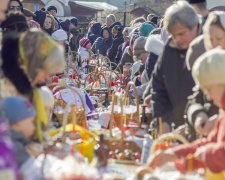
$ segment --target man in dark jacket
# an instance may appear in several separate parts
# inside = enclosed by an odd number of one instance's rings
[[[97,22],[96,23],[95,22],[91,28],[91,33],[88,37],[88,38],[93,46],[94,43],[95,41],[98,37],[101,37],[101,32],[102,28],[101,30],[101,24]]]
[[[109,59],[110,59],[111,62],[115,62],[115,56],[116,56],[119,45],[121,45],[124,41],[122,32],[123,28],[122,26],[117,25],[115,26],[114,26],[112,30],[112,34],[114,35],[114,40],[113,40],[111,48],[108,50],[108,54],[107,54]]]
[[[162,118],[163,122],[163,127],[164,133],[171,130],[170,124],[175,123],[176,128],[177,127],[185,123],[184,116],[184,112],[187,101],[187,97],[192,94],[192,89],[194,85],[194,82],[192,78],[191,72],[188,71],[186,66],[185,61],[186,52],[191,41],[198,35],[199,25],[198,17],[196,13],[192,7],[187,3],[183,1],[179,1],[175,4],[174,4],[167,9],[165,14],[164,25],[167,30],[172,36],[168,41],[164,48],[163,52],[157,63],[153,73],[152,82],[152,91],[151,89],[152,98],[153,114],[154,118]]]

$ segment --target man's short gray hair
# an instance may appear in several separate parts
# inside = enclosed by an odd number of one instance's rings
[[[171,30],[175,24],[179,23],[185,26],[189,29],[191,30],[195,25],[199,23],[199,20],[196,12],[190,4],[189,4],[185,1],[179,1],[172,5],[166,10],[164,20],[164,27],[168,30],[166,31],[171,32]]]
[[[116,22],[116,18],[114,14],[109,14],[109,16],[108,14],[106,18],[109,19],[110,19],[114,22]]]

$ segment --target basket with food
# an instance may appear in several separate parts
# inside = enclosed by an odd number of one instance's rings
[[[60,122],[62,123],[64,114],[68,112],[65,112],[65,108],[68,103],[71,103],[75,105],[76,109],[77,120],[77,124],[83,127],[86,127],[86,114],[93,112],[95,109],[92,103],[91,102],[90,98],[87,93],[77,88],[68,86],[60,87],[62,86],[56,86],[53,90],[55,101],[54,109],[54,113],[59,121]],[[71,122],[72,117],[71,116],[71,112],[69,112],[68,122]]]

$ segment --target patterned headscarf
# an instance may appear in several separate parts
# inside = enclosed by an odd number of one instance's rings
[[[65,63],[63,47],[54,41],[52,38],[42,31],[37,29],[32,29],[20,36],[19,47],[19,52],[21,60],[21,63],[31,80],[34,80],[38,72],[38,70],[44,70],[50,74],[54,74],[59,73],[63,71],[65,67]]]

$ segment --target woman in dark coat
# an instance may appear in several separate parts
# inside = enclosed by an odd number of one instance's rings
[[[107,51],[112,45],[112,36],[108,27],[104,26],[106,27],[103,27],[101,33],[101,37],[97,38],[92,46],[92,52],[96,54],[99,49],[99,54],[104,55],[102,56],[106,56],[107,52]]]

